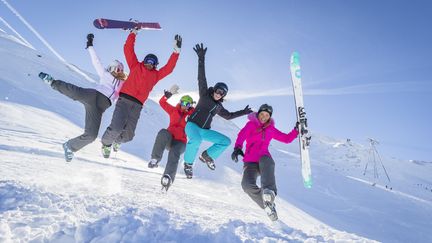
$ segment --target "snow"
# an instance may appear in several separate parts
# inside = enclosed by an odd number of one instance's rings
[[[392,181],[387,181],[381,166],[376,167],[379,177],[375,179],[373,171],[364,171],[370,153],[367,141],[348,141],[314,133],[311,148],[313,189],[305,189],[302,184],[297,141],[288,145],[273,142],[271,151],[276,163],[276,175],[278,187],[277,208],[280,220],[273,224],[261,209],[250,200],[240,187],[242,168],[241,164],[230,161],[231,147],[216,161],[217,169],[213,172],[197,160],[194,169],[195,174],[192,180],[186,179],[180,165],[175,183],[166,194],[161,191],[160,179],[165,161],[156,169],[146,168],[156,133],[168,125],[168,118],[158,104],[151,100],[147,101],[143,110],[134,141],[124,146],[108,160],[100,156],[100,142],[96,141],[76,153],[72,162],[65,163],[61,143],[81,133],[84,119],[84,112],[81,106],[49,88],[36,75],[41,71],[47,71],[55,77],[85,87],[93,86],[62,63],[17,43],[3,33],[0,34],[0,112],[0,242],[233,242],[432,242],[430,234],[432,209],[432,163],[424,161],[408,161],[383,157],[383,163]],[[216,117],[213,128],[227,135],[234,141],[239,128],[230,122]],[[105,129],[111,118],[113,107],[104,114],[100,133]]]

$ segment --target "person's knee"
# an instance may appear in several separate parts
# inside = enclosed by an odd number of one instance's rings
[[[224,137],[222,140],[221,144],[225,146],[229,146],[231,143],[231,139],[229,137],[225,136]]]
[[[246,180],[242,180],[241,185],[244,192],[249,193],[252,191],[254,186],[257,186],[252,183]]]

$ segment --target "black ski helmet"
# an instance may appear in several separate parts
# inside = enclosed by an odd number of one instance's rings
[[[225,97],[228,91],[228,87],[225,83],[221,82],[217,82],[214,86],[214,90],[215,92],[218,88],[219,89],[223,90],[225,94],[224,95]]]
[[[271,106],[267,104],[262,104],[264,105],[261,105],[259,109],[257,114],[258,114],[263,111],[268,112],[270,114],[270,118],[272,116],[273,110],[272,106]]]
[[[150,64],[154,66],[156,66],[160,63],[158,63],[158,59],[156,55],[152,54],[149,54],[145,56],[144,60],[144,64]]]

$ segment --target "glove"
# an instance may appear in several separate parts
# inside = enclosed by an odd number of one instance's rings
[[[170,93],[173,94],[177,94],[179,89],[179,86],[175,84],[171,86],[169,90]]]
[[[89,46],[93,46],[93,42],[94,36],[92,33],[89,33],[87,36],[86,50]]]
[[[164,95],[168,100],[172,95],[172,93],[170,91],[164,90]]]
[[[174,52],[176,53],[180,53],[181,48],[182,44],[182,37],[180,35],[176,34],[175,36],[174,47]]]
[[[236,147],[235,149],[234,147],[234,150],[231,156],[232,160],[236,162],[237,164],[238,160],[238,156],[241,155],[243,158],[244,156],[244,154],[241,148]]]
[[[300,124],[301,123],[297,121],[294,128],[297,132],[299,132]]]
[[[131,29],[130,28],[130,33],[134,33],[136,36],[138,33],[141,29],[141,28],[136,27]]]
[[[194,50],[197,54],[199,58],[200,59],[204,59],[207,49],[208,48],[204,48],[202,42],[199,46],[199,44],[195,44],[197,45],[193,48]]]
[[[245,114],[248,114],[252,112],[253,112],[251,108],[250,108],[248,104],[243,110],[244,115]]]

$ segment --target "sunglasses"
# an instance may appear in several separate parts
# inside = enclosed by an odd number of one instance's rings
[[[181,101],[181,106],[183,106],[189,108],[193,105],[192,104],[186,101]]]
[[[215,93],[222,96],[225,96],[226,92],[222,89],[217,89],[213,92]]]

